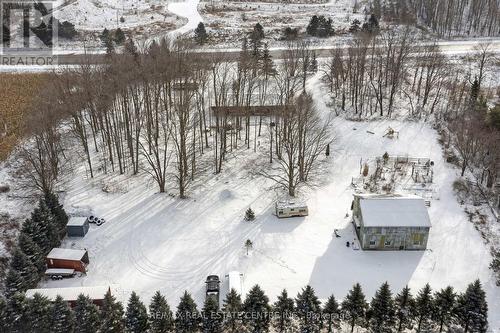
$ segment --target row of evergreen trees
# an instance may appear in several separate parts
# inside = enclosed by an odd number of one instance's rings
[[[448,330],[452,327],[460,326],[464,332],[487,332],[487,305],[481,283],[477,280],[469,285],[464,293],[456,294],[451,286],[435,292],[426,284],[414,298],[407,286],[394,297],[387,282],[382,285],[368,303],[359,283],[355,284],[340,304],[332,294],[322,306],[312,287],[306,285],[293,300],[284,289],[273,304],[258,285],[254,286],[243,300],[235,290],[231,290],[226,296],[220,309],[215,298],[208,297],[200,311],[190,294],[186,291],[181,298],[174,315],[165,297],[158,292],[152,298],[148,311],[135,292],[131,294],[126,309],[108,292],[100,309],[88,297],[80,295],[73,310],[59,297],[52,303],[38,294],[28,300],[20,293],[14,294],[7,302],[0,300],[0,327],[4,327],[4,332],[49,332],[62,333],[79,332],[83,333],[106,332],[172,332],[189,333],[248,332],[263,333],[272,330],[276,332],[333,332],[340,329],[352,332],[357,327],[363,327],[372,332],[402,332],[408,330],[423,332]]]
[[[207,32],[206,28],[203,22],[200,22],[197,27],[194,31],[194,39],[197,44],[201,45],[205,44],[208,40],[209,36]],[[260,23],[256,23],[253,28],[253,30],[247,35],[252,44],[258,43],[265,38],[265,35],[263,27]]]
[[[334,30],[332,24],[332,18],[326,18],[322,15],[318,16],[314,14],[311,18],[309,23],[306,29],[307,35],[323,38],[328,37],[334,34]]]
[[[5,294],[8,299],[17,292],[25,292],[27,289],[35,287],[45,271],[45,258],[52,248],[59,246],[62,239],[66,232],[66,225],[68,221],[68,217],[62,206],[59,202],[57,196],[52,193],[46,193],[39,201],[37,206],[32,213],[30,218],[23,223],[12,257],[9,264],[9,268],[4,282]]]

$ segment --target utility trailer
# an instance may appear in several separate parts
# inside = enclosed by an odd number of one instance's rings
[[[308,208],[305,202],[299,201],[277,201],[275,207],[276,215],[278,218],[291,217],[308,216]]]
[[[210,297],[215,299],[218,305],[219,304],[220,286],[220,281],[219,276],[215,275],[208,275],[206,281],[206,296],[207,300]]]
[[[242,284],[242,280],[243,274],[237,271],[230,271],[226,276],[227,279],[228,277],[228,292],[229,292],[233,289],[240,295],[242,295],[243,291]]]
[[[46,276],[54,280],[60,280],[64,278],[70,277],[74,277],[76,273],[74,269],[58,268],[50,268],[45,271],[45,276]]]

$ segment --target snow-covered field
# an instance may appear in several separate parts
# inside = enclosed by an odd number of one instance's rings
[[[280,38],[284,27],[299,28],[300,33],[304,33],[312,15],[322,15],[333,20],[332,25],[336,32],[346,32],[354,19],[358,19],[360,23],[364,21],[363,7],[364,9],[364,1],[358,1],[358,12],[353,13],[354,0],[332,0],[325,3],[278,3],[266,2],[209,1],[200,3],[199,8],[211,37],[211,43],[235,46],[240,46],[242,37],[251,31],[256,23],[260,23],[264,28],[267,40],[272,41],[274,46]],[[314,39],[315,43],[322,44],[329,39]],[[338,35],[335,39],[339,39]]]
[[[457,178],[457,170],[443,160],[436,133],[427,123],[388,121],[355,122],[336,117],[334,124],[337,138],[331,157],[323,163],[327,170],[320,186],[303,190],[303,196],[307,199],[310,215],[305,218],[278,219],[272,214],[274,202],[281,192],[271,189],[273,183],[253,172],[267,163],[267,145],[261,145],[256,153],[242,148],[232,153],[221,174],[206,173],[191,190],[189,199],[182,200],[167,194],[157,194],[154,183],[142,176],[133,177],[99,176],[93,180],[87,179],[84,166],[77,167],[67,186],[64,203],[70,213],[87,213],[91,211],[108,221],[100,227],[93,225],[84,239],[67,239],[63,246],[88,249],[91,258],[87,276],[41,283],[44,287],[116,285],[118,298],[125,301],[133,289],[146,301],[159,289],[175,305],[183,290],[189,290],[200,304],[204,297],[205,279],[208,274],[219,274],[227,288],[224,277],[229,271],[237,270],[244,274],[244,292],[258,282],[272,299],[285,287],[294,296],[305,284],[311,284],[323,300],[332,293],[341,299],[355,282],[360,282],[370,299],[381,282],[388,281],[395,293],[407,284],[416,290],[428,282],[435,289],[451,285],[461,291],[476,278],[481,279],[488,294],[491,328],[500,332],[500,289],[496,287],[488,267],[491,258],[487,247],[452,193],[452,182]],[[345,247],[346,241],[353,241],[355,236],[348,217],[353,191],[350,178],[359,174],[359,160],[382,155],[386,151],[391,155],[406,155],[429,158],[434,161],[434,183],[439,192],[439,200],[433,200],[429,209],[432,226],[427,252],[367,252]],[[308,83],[320,108],[328,112],[317,79]],[[257,215],[255,222],[244,222],[243,215],[250,205]],[[384,138],[383,134],[389,125],[399,132],[399,139]],[[243,245],[248,238],[255,246],[247,256]],[[342,238],[335,238],[334,229],[338,229]],[[102,192],[104,184],[110,191]]]
[[[111,30],[120,28],[139,42],[155,36],[163,36],[170,32],[188,24],[192,9],[196,12],[197,0],[183,0],[179,1],[173,0],[164,1],[156,0],[60,0],[56,6],[53,15],[61,21],[68,21],[74,24],[80,35],[75,41],[60,40],[60,49],[69,49],[82,48],[83,39],[86,43],[86,47],[96,47],[101,45],[98,36],[104,28]],[[181,10],[174,11],[180,6]],[[175,10],[170,10],[172,6]],[[183,10],[185,6],[188,10]]]

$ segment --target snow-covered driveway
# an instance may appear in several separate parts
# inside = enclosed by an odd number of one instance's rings
[[[183,26],[169,33],[174,37],[191,31],[195,29],[199,23],[203,21],[201,16],[198,11],[199,0],[183,0],[170,2],[167,8],[170,12],[179,16],[187,18],[188,22]]]

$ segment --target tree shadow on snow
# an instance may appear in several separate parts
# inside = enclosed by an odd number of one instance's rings
[[[264,214],[266,217],[262,219],[260,231],[263,233],[279,233],[284,234],[293,232],[295,229],[303,223],[307,223],[307,217],[297,217],[279,218],[275,215],[275,211],[274,207],[271,207],[266,210]]]

